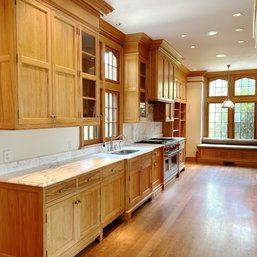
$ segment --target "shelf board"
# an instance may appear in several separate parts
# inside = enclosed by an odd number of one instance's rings
[[[179,129],[173,129],[173,132],[179,132]]]

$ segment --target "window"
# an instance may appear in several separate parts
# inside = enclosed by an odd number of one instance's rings
[[[106,92],[105,95],[105,137],[108,138],[118,136],[118,112],[118,93],[112,92]]]
[[[255,122],[254,118],[254,114],[255,104],[253,103],[236,103],[235,105],[234,118],[234,137],[237,139],[253,139],[254,137],[254,122]]]
[[[211,81],[209,84],[209,96],[227,96],[228,92],[227,80],[218,79]]]
[[[235,81],[235,95],[238,96],[251,95],[255,95],[255,80],[253,79],[247,78],[243,78]]]
[[[204,136],[211,138],[224,138],[247,139],[257,139],[257,124],[255,119],[257,107],[256,82],[257,78],[257,74],[255,70],[249,70],[244,73],[241,70],[240,72],[234,71],[231,72],[229,78],[229,87],[226,78],[226,72],[216,72],[214,73],[210,72],[206,74],[207,92],[205,95],[205,125]],[[235,105],[234,109],[221,108],[221,105],[228,95]]]
[[[115,51],[108,48],[106,48],[105,53],[105,57],[104,61],[105,65],[105,78],[110,80],[117,81],[118,81],[118,55]]]
[[[84,126],[83,129],[83,140],[85,145],[87,144],[91,144],[100,142],[99,130],[99,126],[97,125],[92,125],[90,126]]]
[[[221,103],[210,103],[209,106],[209,115],[208,128],[209,132],[208,133],[210,138],[227,138],[228,134],[228,109],[221,108]]]

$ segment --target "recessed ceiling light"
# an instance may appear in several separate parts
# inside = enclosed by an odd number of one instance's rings
[[[238,40],[238,43],[241,44],[245,42],[244,40]]]
[[[226,57],[226,54],[217,54],[216,56],[217,58],[221,58]]]
[[[119,26],[123,25],[122,24],[121,22],[118,22],[114,25]]]
[[[197,47],[195,45],[191,45],[190,48],[193,49]]]
[[[206,34],[209,36],[212,36],[218,34],[218,32],[216,31],[210,31]]]
[[[238,13],[234,13],[233,16],[235,17],[239,17],[243,15],[243,13],[241,12],[236,12]]]
[[[244,30],[244,28],[242,27],[238,27],[240,28],[236,28],[235,31],[239,32]]]
[[[184,38],[188,36],[186,34],[182,34],[181,37]]]

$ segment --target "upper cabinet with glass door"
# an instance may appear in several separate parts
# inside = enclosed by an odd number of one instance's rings
[[[98,39],[97,34],[82,28],[81,33],[81,79],[82,89],[81,87],[82,95],[82,122],[85,122],[95,124],[99,122],[99,91],[98,68]]]
[[[148,99],[147,92],[149,88],[148,68],[149,52],[149,48],[151,43],[151,39],[143,33],[138,33],[126,36],[124,48],[124,66],[125,70],[124,79],[124,122],[133,122],[146,121],[147,115],[147,101]]]

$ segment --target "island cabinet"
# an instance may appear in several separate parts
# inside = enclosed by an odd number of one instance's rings
[[[151,39],[143,33],[134,34],[126,35],[124,46],[124,122],[133,122],[146,121],[147,113],[147,94],[149,86],[149,48],[151,41]]]
[[[124,183],[125,179],[124,170],[124,161],[122,160],[101,168],[93,170],[79,176],[45,187],[28,186],[9,183],[0,183],[0,197],[1,201],[0,218],[1,223],[0,238],[0,256],[23,257],[73,257],[84,248],[96,239],[102,240],[102,231],[104,227],[119,216],[124,212]]]
[[[162,40],[154,40],[151,45],[150,50],[150,84],[148,98],[149,101],[157,101],[169,103],[173,103],[174,99],[174,65],[175,59],[172,55],[170,47],[166,41]]]
[[[135,210],[147,200],[151,197],[152,193],[152,152],[145,154],[140,156],[129,159],[126,160],[126,185],[125,190],[126,194],[125,207],[125,212],[124,216],[125,220],[130,219],[132,212]]]
[[[0,129],[34,128],[60,126],[71,126],[78,125],[88,117],[96,119],[98,111],[95,103],[98,99],[98,52],[97,48],[98,38],[99,16],[88,11],[94,6],[80,3],[54,0],[50,1],[22,0],[1,0],[0,5],[0,28],[1,32],[0,57],[0,94],[3,98],[0,102]],[[94,38],[85,38],[84,32]],[[85,114],[86,108],[91,110],[89,114]]]

